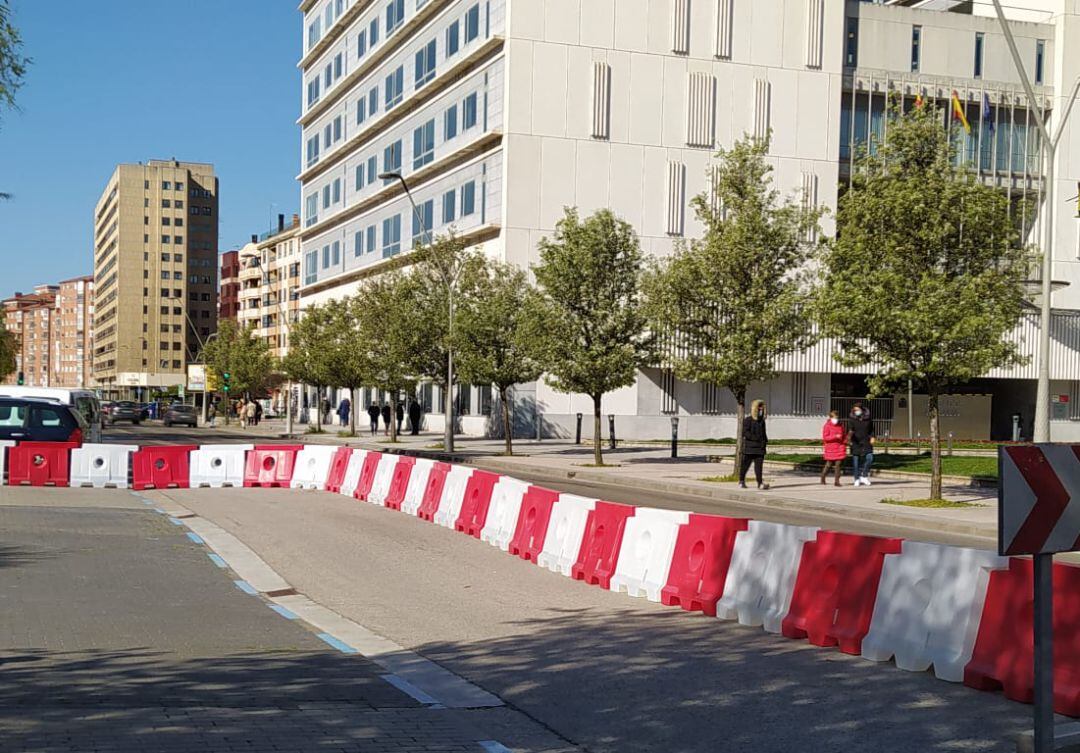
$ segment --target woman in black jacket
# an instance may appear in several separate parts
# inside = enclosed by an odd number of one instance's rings
[[[739,488],[746,488],[746,475],[751,464],[753,464],[758,489],[767,489],[768,485],[763,483],[762,476],[764,457],[767,451],[766,408],[765,402],[761,400],[754,400],[751,405],[750,415],[744,418],[743,425],[743,441],[742,460],[739,472]]]

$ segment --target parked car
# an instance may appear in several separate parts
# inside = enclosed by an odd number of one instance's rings
[[[88,433],[90,425],[78,410],[57,400],[34,398],[0,397],[0,440],[56,442],[75,442],[81,445]]]
[[[163,419],[164,426],[169,427],[176,425],[187,425],[196,428],[198,424],[198,415],[194,406],[178,403],[174,403],[164,412]]]
[[[107,423],[114,426],[118,421],[128,421],[137,426],[143,421],[149,418],[148,410],[131,401],[119,401],[114,403],[110,406]]]
[[[82,415],[88,425],[88,431],[84,441],[95,443],[101,441],[100,431],[104,424],[102,407],[96,394],[90,390],[79,389],[0,385],[0,397],[27,398],[41,399],[58,402],[74,409]]]

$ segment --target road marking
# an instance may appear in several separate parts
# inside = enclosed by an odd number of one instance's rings
[[[258,595],[258,591],[250,585],[250,584],[243,580],[235,580],[234,583],[238,589],[250,595]]]
[[[426,705],[439,708],[445,708],[436,699],[397,675],[393,674],[380,675],[382,679],[413,698],[420,703]]]
[[[493,740],[486,741],[480,741],[478,744],[488,753],[513,753],[510,749],[498,742]]]
[[[327,633],[318,633],[316,636],[332,647],[345,654],[357,654],[360,652],[355,648],[350,646],[342,641]]]
[[[296,620],[300,618],[298,616],[290,610],[282,606],[274,604],[270,604],[269,607],[283,617],[290,620]]]
[[[192,541],[196,544],[201,544],[199,545],[205,544],[204,540],[196,534],[192,532],[188,531],[186,535]]]
[[[214,564],[220,568],[224,569],[227,568],[227,563],[220,556],[215,553],[211,552],[207,554]]]

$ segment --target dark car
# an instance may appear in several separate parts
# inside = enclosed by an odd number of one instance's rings
[[[81,444],[89,427],[81,413],[74,409],[57,401],[29,398],[0,398],[0,440],[23,441],[66,442],[75,442]]]
[[[134,425],[138,425],[144,420],[148,420],[148,412],[137,404],[131,401],[119,401],[111,404],[107,418],[108,425],[114,425],[119,421],[129,421]]]
[[[197,427],[198,423],[198,415],[194,407],[189,405],[177,403],[172,405],[164,412],[163,419],[164,426],[169,427],[175,425],[187,425],[193,428]]]

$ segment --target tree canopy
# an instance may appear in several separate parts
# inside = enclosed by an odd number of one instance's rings
[[[257,393],[264,389],[273,371],[274,361],[265,340],[257,337],[247,328],[230,319],[220,321],[216,337],[207,342],[203,349],[203,358],[208,368],[221,380],[227,372],[230,376],[230,389],[234,394]]]

